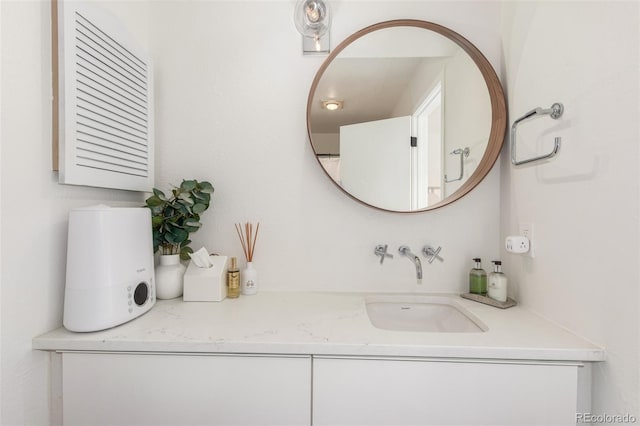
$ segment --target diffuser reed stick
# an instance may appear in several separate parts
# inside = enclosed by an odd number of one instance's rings
[[[235,227],[240,240],[245,258],[247,262],[252,262],[256,243],[259,230],[260,223],[258,221],[254,235],[253,228],[253,224],[248,222],[244,224],[244,232],[242,232],[242,228],[243,228],[241,224],[235,224]]]

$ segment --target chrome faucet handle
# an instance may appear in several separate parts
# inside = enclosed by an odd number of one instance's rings
[[[435,249],[431,246],[429,245],[425,245],[427,246],[424,246],[422,251],[426,258],[427,257],[427,262],[432,263],[436,258],[440,261],[444,261],[444,259],[440,256],[439,255],[440,250],[441,252],[441,247],[439,246]]]
[[[385,257],[393,258],[393,254],[387,253],[388,246],[389,245],[386,244],[382,245],[378,245],[375,247],[374,254],[378,256],[380,256],[380,264],[383,264]]]
[[[401,254],[408,256],[413,255],[413,254],[411,251],[410,247],[406,246],[402,245],[404,246],[400,246],[398,250]]]

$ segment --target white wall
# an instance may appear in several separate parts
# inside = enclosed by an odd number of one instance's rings
[[[560,155],[549,163],[515,169],[510,165],[506,148],[502,160],[502,236],[516,233],[521,222],[534,224],[535,259],[503,254],[513,296],[523,304],[576,333],[606,348],[608,362],[596,364],[593,375],[593,413],[632,414],[639,418],[639,271],[639,138],[639,95],[640,2],[504,2],[503,36],[506,78],[511,121],[537,106],[547,108],[554,102],[564,102],[565,114],[557,123],[547,117],[523,123],[518,134],[518,157],[550,151],[555,136],[563,137]]]
[[[437,85],[443,78],[443,70],[449,58],[423,58],[411,79],[407,83],[405,87],[400,95],[391,115],[391,117],[395,117],[407,115],[413,115],[416,111],[432,92]]]
[[[48,390],[48,354],[31,350],[31,338],[61,325],[65,266],[67,216],[70,208],[103,202],[114,205],[141,205],[143,198],[139,193],[57,185],[57,176],[51,169],[51,68],[50,5],[48,1],[3,1],[0,26],[1,72],[0,120],[1,154],[0,172],[1,238],[1,296],[0,317],[1,332],[0,405],[2,409],[1,425],[44,425],[49,423]],[[113,2],[107,6],[128,23],[142,43],[147,43],[146,4]]]
[[[182,2],[153,2],[151,36],[156,64],[157,136],[157,184],[163,189],[183,178],[210,179],[216,189],[212,208],[203,215],[203,228],[193,236],[195,249],[204,244],[209,250],[238,256],[242,255],[233,222],[261,221],[255,259],[263,290],[417,291],[464,291],[474,255],[489,261],[499,255],[499,171],[497,166],[479,187],[461,201],[432,212],[407,215],[384,213],[359,204],[340,192],[318,166],[306,137],[306,102],[311,82],[324,57],[302,56],[301,41],[292,21],[294,1],[234,1]],[[332,1],[334,16],[332,38],[334,46],[350,34],[372,23],[397,18],[414,18],[434,21],[449,27],[473,41],[497,68],[501,62],[499,24],[500,8],[499,2],[365,1]],[[415,284],[415,269],[409,260],[397,257],[381,266],[372,252],[376,244],[387,243],[395,252],[400,244],[408,244],[417,252],[426,243],[441,245],[445,262],[425,266],[423,285]]]

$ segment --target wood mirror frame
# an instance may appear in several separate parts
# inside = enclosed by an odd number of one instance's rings
[[[401,213],[413,213],[433,210],[449,204],[461,198],[472,190],[484,179],[495,163],[501,151],[504,141],[507,122],[506,102],[500,81],[493,67],[481,52],[470,42],[459,34],[447,28],[437,24],[421,20],[404,19],[387,21],[371,25],[358,31],[347,38],[336,47],[319,68],[313,81],[310,90],[307,105],[307,129],[309,141],[315,154],[315,148],[313,144],[311,128],[311,110],[318,85],[325,72],[334,59],[347,47],[356,40],[372,32],[393,27],[416,27],[435,32],[449,39],[465,51],[475,63],[484,79],[488,90],[491,107],[491,126],[487,146],[478,166],[473,173],[459,189],[439,202],[422,209],[402,211],[391,210],[370,204],[354,196],[333,180],[329,174],[322,165],[317,155],[318,163],[325,173],[338,188],[351,198],[363,204],[380,210]]]

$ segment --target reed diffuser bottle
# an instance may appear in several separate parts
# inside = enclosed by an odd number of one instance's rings
[[[247,262],[246,266],[243,270],[241,274],[242,277],[241,282],[241,290],[243,295],[253,295],[257,293],[258,289],[258,281],[257,272],[254,267],[252,262]]]
[[[239,223],[235,225],[243,250],[247,264],[240,274],[241,288],[241,293],[244,295],[255,295],[258,291],[258,275],[253,263],[253,257],[260,224],[258,222],[254,235],[253,228],[253,224],[249,223],[245,223],[244,228],[244,234],[242,231],[242,227]]]

